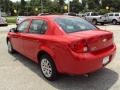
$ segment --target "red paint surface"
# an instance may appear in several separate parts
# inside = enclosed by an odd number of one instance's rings
[[[29,27],[25,32],[21,33],[17,32],[18,33],[10,32],[8,33],[8,37],[11,41],[14,49],[16,50],[25,56],[38,63],[38,59],[37,56],[40,51],[44,51],[48,53],[54,61],[56,65],[58,72],[62,73],[73,74],[80,74],[89,73],[97,70],[103,67],[104,66],[102,63],[104,57],[109,56],[110,56],[110,61],[111,61],[115,53],[116,49],[115,45],[113,41],[113,34],[110,32],[98,29],[99,30],[94,30],[78,32],[68,34],[63,31],[53,20],[56,17],[62,17],[60,16],[40,16],[36,17],[31,17],[29,18],[30,20],[35,19],[42,19],[48,22],[48,27],[49,27],[46,33],[42,35],[40,34],[35,34],[29,33]],[[86,43],[87,48],[88,46],[88,51],[86,52],[82,52],[81,48],[85,47],[83,46],[85,45],[82,43]],[[105,37],[107,40],[107,42],[102,42],[102,41]],[[81,46],[79,51],[75,49],[79,49],[79,46],[76,45],[79,45]],[[79,44],[83,44],[83,45],[81,45]]]

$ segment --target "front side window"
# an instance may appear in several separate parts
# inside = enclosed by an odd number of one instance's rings
[[[62,17],[61,18],[57,18],[56,17],[55,22],[57,22],[57,23],[65,32],[69,33],[82,31],[93,30],[98,29],[96,27],[87,21],[77,17],[64,17],[66,18]]]
[[[30,23],[30,20],[25,20],[25,21],[18,25],[17,30],[20,32],[24,32],[28,27]]]
[[[113,16],[113,14],[109,14],[109,16]]]
[[[44,34],[46,31],[48,27],[47,24],[48,23],[42,20],[33,20],[30,27],[29,32],[31,33],[35,33]]]

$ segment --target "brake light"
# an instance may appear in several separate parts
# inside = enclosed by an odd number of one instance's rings
[[[83,53],[88,52],[88,47],[85,40],[81,40],[81,41],[72,42],[72,44],[70,46],[73,51],[81,53],[80,52],[82,53],[83,51]]]

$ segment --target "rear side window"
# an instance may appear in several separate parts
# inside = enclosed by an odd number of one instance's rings
[[[116,13],[115,16],[119,16],[119,13]]]
[[[106,17],[109,15],[107,14],[103,15]]]
[[[109,16],[113,16],[113,14],[109,14]]]
[[[91,13],[91,16],[98,16],[98,13]]]
[[[65,32],[69,33],[82,31],[93,30],[98,29],[96,27],[87,21],[77,17],[59,17],[61,18],[57,18],[56,17],[55,22],[57,22],[57,23]]]
[[[87,13],[87,16],[90,16],[90,13]]]
[[[30,26],[29,32],[32,33],[34,33],[45,34],[45,33],[48,28],[47,22],[43,20],[33,20]]]

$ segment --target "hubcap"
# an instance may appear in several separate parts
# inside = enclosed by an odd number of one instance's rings
[[[95,19],[93,22],[94,26],[96,23]]]
[[[41,62],[41,68],[44,75],[49,78],[50,76],[51,78],[52,72],[52,68],[50,62],[46,59],[42,59]]]
[[[113,24],[116,24],[116,21],[113,21]]]
[[[12,47],[10,42],[8,40],[8,49],[11,53],[12,50]]]

